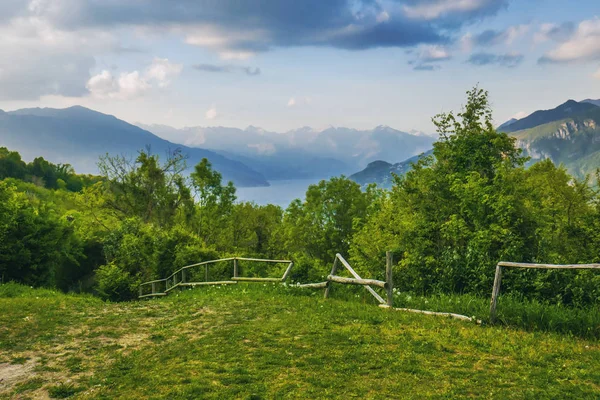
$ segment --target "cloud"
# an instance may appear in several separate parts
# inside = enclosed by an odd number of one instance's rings
[[[498,65],[503,67],[512,68],[517,66],[522,63],[524,57],[522,54],[512,53],[504,54],[496,55],[498,54],[486,53],[482,52],[480,53],[476,53],[471,55],[467,61],[467,63],[478,66],[494,65]]]
[[[510,117],[518,120],[527,117],[529,114],[523,111],[520,111],[513,115],[514,116]]]
[[[424,64],[418,64],[412,68],[417,71],[432,71],[440,69],[440,66],[436,65]]]
[[[600,67],[592,76],[597,79],[600,79]]]
[[[380,47],[408,47],[425,43],[443,43],[452,39],[452,30],[495,14],[506,7],[508,0],[328,0],[222,0],[216,1],[166,0],[124,1],[112,0],[34,0],[28,9],[26,1],[9,0],[10,6],[0,10],[9,16],[25,14],[42,19],[61,29],[72,31],[88,29],[116,30],[123,27],[133,27],[162,32],[169,31],[182,35],[187,43],[217,51],[224,59],[243,59],[276,47],[322,46],[356,50]]]
[[[451,59],[451,55],[445,47],[436,45],[437,46],[428,46],[422,50],[419,54],[419,61],[426,63],[430,62],[434,62],[445,61]]]
[[[404,12],[409,18],[430,20],[434,20],[446,17],[451,17],[476,18],[489,15],[494,15],[501,9],[506,7],[509,2],[502,0],[424,0],[419,1],[413,1],[403,7]]]
[[[261,74],[260,68],[256,67],[246,67],[230,65],[225,65],[203,64],[196,64],[191,67],[199,71],[208,72],[224,73],[241,72],[247,75],[252,76],[256,76]]]
[[[416,55],[417,56],[416,60],[409,61],[409,65],[416,65],[412,68],[415,70],[424,71],[431,71],[436,70],[441,68],[438,66],[430,65],[433,63],[437,63],[450,60],[452,57],[449,51],[446,47],[438,45],[429,45],[421,48]]]
[[[541,25],[539,29],[534,35],[534,43],[540,43],[548,41],[553,41],[562,42],[568,40],[571,36],[575,30],[575,24],[572,22],[566,22],[561,24],[547,23]]]
[[[78,97],[87,94],[85,84],[90,76],[90,69],[94,68],[96,61],[94,55],[111,51],[118,45],[113,35],[85,30],[74,32],[60,30],[39,19],[18,17],[0,25],[0,72],[0,99],[23,100],[34,100],[46,95]]]
[[[129,99],[139,97],[144,95],[155,88],[165,88],[170,85],[172,79],[181,73],[182,65],[172,63],[167,59],[155,58],[150,66],[142,74],[138,71],[128,72],[123,72],[117,77],[107,70],[103,70],[98,74],[91,77],[86,84],[86,88],[92,96],[98,98],[121,99]]]
[[[286,106],[290,108],[299,106],[304,105],[310,105],[312,101],[311,97],[305,96],[303,97],[290,97],[290,98],[287,103]]]
[[[557,47],[546,53],[537,61],[540,63],[556,63],[579,62],[586,62],[600,60],[600,18],[596,18],[589,20],[585,20],[579,23],[576,29],[571,33],[569,37],[562,42]]]
[[[515,40],[524,35],[529,31],[529,25],[525,25],[517,25],[511,26],[503,30],[486,30],[480,33],[473,35],[469,33],[464,36],[461,40],[466,49],[470,49],[474,47],[486,47],[500,45],[511,45]]]
[[[211,108],[207,110],[205,114],[205,118],[208,120],[213,120],[217,118],[218,117],[218,113],[216,108],[217,107],[213,106]]]

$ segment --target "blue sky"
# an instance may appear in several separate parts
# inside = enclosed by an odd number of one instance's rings
[[[560,1],[524,0],[309,0],[299,1],[269,0],[131,0],[1,0],[0,9],[0,108],[7,110],[25,107],[63,107],[80,104],[132,122],[157,123],[178,127],[215,125],[241,127],[252,125],[279,132],[303,126],[323,128],[331,125],[365,129],[384,124],[399,129],[432,132],[431,117],[439,112],[459,109],[468,89],[477,84],[490,91],[496,122],[558,105],[568,99],[600,98],[600,6],[597,0]]]

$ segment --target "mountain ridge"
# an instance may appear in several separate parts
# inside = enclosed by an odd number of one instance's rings
[[[0,146],[5,146],[22,154],[25,159],[32,159],[38,156],[42,156],[55,163],[68,162],[80,173],[97,173],[97,163],[99,156],[106,154],[123,154],[129,156],[136,156],[137,152],[149,146],[152,152],[161,156],[165,153],[179,149],[189,157],[190,169],[203,158],[208,158],[216,170],[220,171],[226,180],[231,180],[239,186],[267,186],[268,182],[261,174],[240,162],[228,159],[222,155],[208,150],[189,147],[162,139],[148,131],[119,119],[111,115],[101,113],[81,106],[76,106],[63,109],[41,108],[23,109],[0,113]]]

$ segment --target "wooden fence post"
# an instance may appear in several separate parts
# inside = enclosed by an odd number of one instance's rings
[[[238,262],[237,258],[234,258],[233,263],[234,261],[234,266],[233,277],[238,277],[238,265],[237,260]]]
[[[184,283],[186,282],[186,270],[184,269],[182,269],[182,278],[181,282]]]
[[[292,263],[294,262],[290,262],[281,279],[281,282],[285,282],[287,279],[289,275],[294,264]]]
[[[143,290],[142,289],[142,285],[140,285],[139,288],[139,296],[142,296]]]
[[[156,292],[156,283],[154,282],[150,285],[152,285],[152,294],[155,294]]]
[[[389,307],[393,307],[393,276],[392,272],[393,260],[393,256],[391,251],[386,251],[386,282],[387,300],[387,304]]]
[[[336,254],[330,275],[335,275],[337,269],[338,259]],[[324,298],[328,298],[330,290],[331,283],[328,279],[327,284],[324,294]]]
[[[493,323],[495,322],[496,312],[497,300],[499,295],[502,275],[502,266],[498,265],[497,264],[496,269],[495,276],[492,295],[490,307],[490,322]]]

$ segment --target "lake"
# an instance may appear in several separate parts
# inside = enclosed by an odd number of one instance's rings
[[[260,205],[273,204],[281,206],[285,209],[296,198],[304,199],[306,191],[309,185],[317,183],[322,179],[315,178],[311,179],[285,180],[272,181],[268,183],[272,186],[266,187],[253,187],[237,188],[236,194],[239,202],[248,201],[252,201]]]

